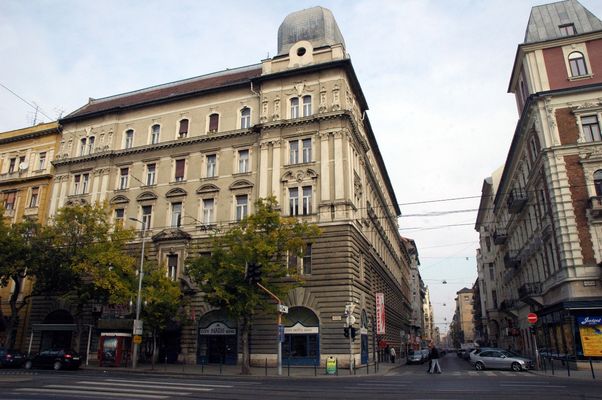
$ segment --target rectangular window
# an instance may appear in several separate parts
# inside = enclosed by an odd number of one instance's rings
[[[312,161],[312,143],[311,139],[304,139],[302,140],[303,152],[303,163],[308,163]]]
[[[83,174],[82,175],[82,192],[80,193],[84,194],[88,193],[89,179],[89,174],[87,173]]]
[[[160,125],[153,125],[151,129],[151,144],[155,144],[159,143],[160,127]]]
[[[240,221],[246,217],[248,212],[248,196],[246,195],[238,195],[240,196],[236,196],[236,221]]]
[[[493,263],[489,263],[489,271],[490,279],[491,281],[495,281],[495,272],[494,265]]]
[[[239,168],[238,172],[241,173],[249,172],[249,150],[239,150],[238,153]]]
[[[216,132],[218,131],[219,121],[219,115],[217,114],[211,114],[209,117],[209,132]]]
[[[189,125],[189,121],[188,119],[184,119],[180,121],[179,132],[178,131],[179,137],[180,138],[186,138],[188,133]]]
[[[305,251],[303,255],[303,274],[306,275],[311,274],[312,270],[312,246],[311,244],[307,244]]]
[[[169,254],[167,257],[168,270],[167,273],[168,278],[174,281],[177,279],[178,265],[178,255],[176,254]]]
[[[42,170],[45,169],[46,165],[46,152],[41,152],[40,154],[39,152],[38,166],[38,170]]]
[[[9,166],[8,173],[13,173],[15,170],[16,163],[17,159],[15,158],[11,158],[10,161]]]
[[[120,168],[119,188],[120,190],[124,190],[128,188],[128,182],[129,168],[125,167],[127,168]]]
[[[202,200],[203,204],[203,223],[207,225],[210,225],[214,223],[214,199],[204,199]]]
[[[216,168],[217,158],[215,154],[211,154],[206,156],[207,165],[206,174],[207,177],[215,177],[217,172]]]
[[[247,106],[241,110],[241,129],[246,129],[250,127],[251,123],[251,115],[250,110]]]
[[[299,213],[299,197],[298,188],[289,188],[289,215],[298,215]]]
[[[303,207],[302,211],[303,215],[308,215],[312,213],[312,187],[310,186],[306,186],[302,188],[303,192]]]
[[[94,152],[95,138],[93,136],[88,139],[88,149],[87,153],[90,154],[91,154]]]
[[[182,204],[183,203],[180,202],[176,203],[172,203],[171,216],[171,227],[180,227],[181,225],[182,211]]]
[[[37,207],[38,205],[39,187],[33,187],[31,190],[31,195],[29,207]]]
[[[149,186],[154,185],[156,181],[156,164],[154,163],[150,163],[152,164],[147,164],[147,168],[146,185]]]
[[[497,294],[496,290],[492,290],[492,295],[493,307],[497,309],[498,307],[498,303]]]
[[[79,194],[80,186],[81,175],[75,175],[74,178],[73,194]]]
[[[184,180],[185,168],[185,161],[184,159],[180,159],[175,161],[175,182],[179,182]]]
[[[300,116],[299,113],[299,98],[295,98],[297,97],[290,99],[290,106],[291,118],[297,118]]]
[[[4,206],[5,210],[9,211],[14,209],[15,205],[16,196],[16,192],[10,192],[5,195],[4,204]]]
[[[307,95],[303,97],[303,116],[310,116],[312,112],[311,101],[311,96],[309,95]]]
[[[574,24],[571,23],[571,24],[560,25],[559,28],[561,36],[569,36],[577,34],[575,29]]]
[[[87,144],[87,140],[86,138],[82,138],[80,141],[80,144],[79,155],[82,156],[86,154]]]
[[[291,164],[295,164],[299,163],[299,145],[297,140],[293,140],[295,141],[289,141],[289,163]]]
[[[601,131],[600,126],[597,115],[592,115],[590,116],[585,116],[581,117],[582,128],[586,141],[590,142],[597,141],[602,141]]]
[[[148,231],[151,227],[152,210],[152,206],[150,205],[146,205],[148,206],[142,206],[142,215],[143,229]]]
[[[122,227],[124,223],[125,209],[121,208],[117,208],[119,209],[115,209],[115,224],[116,226],[120,226]]]
[[[133,147],[133,139],[134,131],[130,129],[131,130],[127,130],[125,134],[125,146],[124,144],[125,149],[129,149]]]
[[[298,264],[298,260],[297,256],[289,253],[288,255],[288,259],[287,270],[293,272],[291,273],[295,273],[297,272]]]

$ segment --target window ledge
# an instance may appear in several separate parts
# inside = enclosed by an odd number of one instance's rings
[[[171,181],[170,184],[171,185],[184,184],[188,181],[184,179],[183,180]]]
[[[114,190],[115,193],[122,192],[128,192],[129,190],[129,188],[119,188]]]
[[[594,77],[594,74],[585,74],[587,75],[582,75],[573,77],[569,77],[568,80],[571,81],[578,81],[583,80],[590,79]]]
[[[244,175],[248,176],[252,175],[252,172],[250,171],[246,171],[248,172],[238,172],[233,174],[233,176],[246,176]]]

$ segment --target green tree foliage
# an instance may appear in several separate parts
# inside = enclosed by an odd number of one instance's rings
[[[157,341],[159,334],[173,322],[185,322],[185,302],[183,298],[179,283],[166,276],[165,268],[159,266],[155,263],[145,263],[145,274],[143,278],[143,290],[142,297],[144,300],[144,305],[142,308],[141,317],[144,322],[145,331],[151,331],[153,339],[153,353],[152,362],[153,368],[158,355],[157,348]]]
[[[204,300],[213,306],[224,309],[234,318],[238,319],[241,332],[243,352],[242,374],[248,374],[250,370],[248,340],[250,326],[254,312],[261,309],[270,312],[275,312],[274,301],[255,284],[250,284],[245,278],[246,266],[251,263],[260,264],[261,274],[259,282],[277,296],[282,298],[293,288],[299,285],[301,281],[297,270],[287,268],[287,255],[302,255],[307,243],[313,241],[321,232],[316,225],[281,216],[276,199],[272,197],[267,199],[259,199],[255,204],[255,212],[224,234],[214,236],[211,257],[198,257],[189,261],[188,273],[204,295]]]

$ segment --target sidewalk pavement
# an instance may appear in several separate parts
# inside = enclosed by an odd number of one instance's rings
[[[81,370],[91,371],[95,371],[127,373],[139,373],[175,376],[241,376],[241,365],[221,365],[217,364],[203,365],[173,364],[156,364],[154,368],[149,364],[139,364],[136,369],[129,367],[113,367],[99,366],[97,361],[90,360],[90,364],[81,366]],[[359,366],[352,372],[347,368],[339,368],[336,375],[327,375],[325,367],[304,366],[290,365],[290,367],[285,363],[282,367],[282,377],[286,378],[315,377],[331,378],[357,376],[382,376],[387,374],[394,369],[398,368],[405,364],[405,359],[398,359],[396,363],[384,362],[379,363]],[[277,367],[251,367],[251,375],[243,375],[251,377],[279,377]]]
[[[568,363],[569,367],[567,370],[567,363],[563,361],[546,359],[546,363],[538,370],[533,370],[532,372],[538,375],[545,376],[553,376],[563,378],[572,378],[590,380],[602,380],[602,364],[598,363],[593,363],[590,367],[590,364],[586,362],[580,363],[579,369],[575,369],[575,363],[572,361]]]

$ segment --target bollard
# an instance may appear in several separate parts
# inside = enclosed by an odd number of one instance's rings
[[[552,375],[554,375],[554,361],[550,356],[550,361],[551,365]]]
[[[336,367],[336,376],[338,376],[338,369],[339,371],[338,366],[338,359],[339,358],[335,359]]]
[[[569,357],[567,352],[565,359],[566,357],[567,372],[567,376],[570,377],[570,372]]]
[[[288,375],[290,378],[290,356],[288,359],[288,364],[287,362],[288,366],[287,367],[288,371]]]
[[[167,356],[165,356],[164,361],[164,368],[166,372],[167,370]]]
[[[202,359],[201,360],[201,374],[204,374],[204,363]]]
[[[220,375],[222,375],[223,361],[223,356],[220,360]]]
[[[267,359],[266,357],[265,362],[265,376],[269,375],[268,374]]]
[[[314,376],[317,376],[317,364],[315,359],[314,362]]]
[[[590,368],[592,373],[592,377],[595,381],[595,378],[596,380],[594,370],[591,357],[589,358]]]
[[[366,370],[368,376],[369,374],[369,361],[366,365]]]

